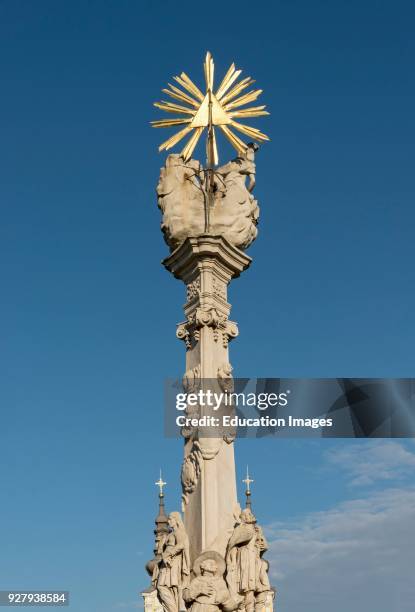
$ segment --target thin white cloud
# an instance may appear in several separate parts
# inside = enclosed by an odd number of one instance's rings
[[[116,603],[114,607],[115,609],[130,610],[142,609],[144,607],[142,602],[139,599],[138,601],[124,602],[120,602]]]
[[[270,549],[267,556],[271,563],[271,578],[278,591],[276,606],[279,612],[351,612],[413,612],[415,596],[415,583],[413,579],[413,570],[415,563],[415,488],[407,489],[392,489],[376,493],[365,499],[357,499],[343,503],[330,510],[311,514],[304,519],[283,524],[275,524],[267,529],[270,541]]]
[[[364,486],[373,484],[378,481],[388,481],[402,479],[415,474],[415,453],[409,445],[405,446],[399,442],[394,440],[352,440],[327,452],[328,463],[349,475],[351,484]]]

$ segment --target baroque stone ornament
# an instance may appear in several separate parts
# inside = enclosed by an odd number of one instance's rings
[[[190,301],[194,298],[198,297],[200,293],[200,278],[196,278],[195,280],[188,283],[187,288],[187,300]]]
[[[220,388],[225,393],[230,393],[234,390],[234,386],[232,373],[233,369],[230,363],[224,363],[218,368],[217,372],[217,376]]]
[[[215,342],[221,341],[224,348],[227,348],[229,341],[238,336],[238,328],[236,323],[228,320],[226,316],[221,314],[216,309],[212,308],[209,310],[198,309],[188,317],[187,321],[178,325],[176,334],[179,339],[184,341],[187,348],[191,348],[193,344],[197,343],[200,338],[200,330],[204,327],[210,327],[213,331],[213,338]]]
[[[183,377],[183,381],[182,382],[184,391],[187,393],[193,393],[197,392],[200,387],[201,369],[200,363],[192,368],[186,371]]]
[[[255,153],[257,146],[251,143],[242,154],[227,164],[212,171],[214,179],[210,205],[205,180],[206,170],[195,160],[184,161],[182,157],[172,154],[167,157],[165,167],[161,169],[159,182],[157,187],[158,205],[162,213],[161,227],[165,240],[172,250],[180,246],[187,237],[203,235],[208,229],[211,234],[224,236],[232,245],[245,250],[257,237],[257,225],[259,217],[259,207],[252,193],[255,183]],[[219,281],[215,289],[218,295],[224,295],[223,287]],[[190,298],[198,288],[190,283],[188,288]],[[207,217],[207,206],[209,214],[209,224]]]
[[[182,498],[183,504],[186,505],[189,500],[189,495],[195,491],[203,466],[203,454],[198,441],[194,440],[190,450],[183,460],[181,475],[182,491],[183,489]]]

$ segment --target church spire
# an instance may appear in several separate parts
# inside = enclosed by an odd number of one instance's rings
[[[163,489],[167,482],[163,481],[161,468],[160,471],[159,480],[154,484],[159,487],[159,511],[157,516],[155,520],[156,527],[155,532],[156,537],[162,534],[167,534],[169,531],[168,518],[165,512],[164,499],[164,494]]]
[[[159,480],[154,484],[159,487],[159,504],[158,515],[156,516],[154,533],[155,537],[154,549],[153,550],[155,557],[146,563],[146,569],[148,573],[152,578],[155,568],[159,563],[161,558],[161,554],[165,537],[170,531],[168,522],[168,518],[165,512],[164,503],[164,495],[163,488],[167,483],[163,481],[162,477],[161,468],[160,473]]]
[[[246,495],[246,508],[251,509],[251,493],[250,486],[254,481],[254,480],[250,478],[249,473],[248,464],[247,466],[246,473],[246,477],[242,482],[246,484],[245,497]]]

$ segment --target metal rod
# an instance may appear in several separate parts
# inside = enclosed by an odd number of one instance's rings
[[[207,146],[207,163],[206,184],[207,200],[205,220],[205,231],[208,233],[210,229],[210,208],[213,207],[214,171],[213,169],[214,165],[213,138],[212,104],[212,93],[210,87],[208,90],[208,123]]]

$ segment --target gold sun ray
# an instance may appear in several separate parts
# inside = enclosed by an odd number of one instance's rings
[[[256,100],[262,92],[262,90],[254,90],[247,93],[233,101],[225,105],[223,109],[228,110],[241,106],[242,106]]]
[[[162,92],[165,93],[171,97],[186,103],[197,108],[199,107],[199,103],[184,92],[180,90],[180,89],[169,83],[170,89],[162,89]]]
[[[240,123],[234,120],[268,115],[265,105],[247,107],[248,104],[256,100],[262,92],[261,88],[242,93],[255,82],[251,77],[246,77],[238,81],[242,71],[236,68],[234,63],[229,67],[218,88],[214,92],[214,63],[211,53],[207,52],[204,63],[205,93],[183,72],[178,76],[173,77],[180,88],[169,83],[162,91],[172,99],[181,103],[163,101],[154,103],[156,107],[166,112],[179,115],[175,118],[157,120],[150,122],[154,128],[185,126],[160,145],[159,150],[169,150],[177,144],[185,137],[189,137],[180,154],[185,161],[190,159],[205,129],[207,130],[207,140],[206,145],[208,168],[212,168],[219,163],[215,126],[219,127],[226,138],[241,156],[247,148],[247,144],[232,131],[235,130],[261,143],[270,139],[256,128]]]
[[[228,112],[229,117],[233,118],[234,117],[251,117],[258,116],[269,115],[269,112],[264,110],[266,108],[264,104],[263,106],[250,107],[243,109]]]
[[[231,101],[234,98],[242,91],[246,88],[255,83],[255,80],[248,77],[242,80],[224,96],[220,98],[221,104],[224,105]]]
[[[220,127],[226,137],[239,154],[243,154],[246,148],[246,146],[244,142],[237,136],[226,126],[222,125]]]
[[[242,71],[240,70],[236,70],[228,80],[227,82],[222,88],[220,92],[219,97],[217,93],[216,96],[220,101],[224,95],[240,75]]]
[[[236,64],[232,63],[220,84],[216,93],[216,96],[219,100],[223,94],[223,90],[226,86],[229,80],[232,76],[235,71],[236,71],[235,65]]]
[[[206,87],[207,90],[213,90],[214,76],[214,63],[211,55],[210,52],[207,52],[205,61],[204,66],[205,77]]]
[[[213,161],[214,165],[217,165],[219,160],[218,153],[216,138],[216,135],[214,127],[212,127],[212,143],[213,157]],[[208,149],[209,145],[208,139],[206,142],[206,157],[209,158],[209,153]]]
[[[194,132],[186,145],[183,149],[181,153],[184,159],[189,159],[191,156],[195,148],[202,133],[204,128],[198,127],[200,128],[196,128]]]
[[[197,98],[201,101],[203,101],[204,96],[200,90],[198,88],[184,72],[182,72],[180,76],[181,79],[189,91],[193,92],[196,98]]]
[[[177,133],[171,137],[159,146],[159,151],[166,150],[167,150],[171,148],[176,145],[179,141],[189,133],[193,129],[189,126],[187,126],[181,130]]]
[[[154,106],[161,109],[166,111],[167,112],[178,113],[182,113],[194,115],[196,111],[180,105],[168,102],[163,101],[159,103],[158,102],[154,103]]]
[[[191,94],[198,100],[197,105],[201,104],[200,103],[200,100],[198,96],[199,95],[196,95],[193,89],[189,87],[187,83],[182,79],[178,76],[174,76],[173,79],[184,89],[190,94]]]
[[[184,118],[169,119],[165,119],[153,121],[151,123],[152,127],[158,128],[165,127],[171,127],[184,124],[190,123],[192,120],[191,118],[186,118],[182,117]]]
[[[236,129],[242,133],[251,137],[262,141],[269,140],[268,136],[267,136],[258,130],[258,129],[247,126],[243,124],[241,124],[233,120],[231,120],[231,125]]]

